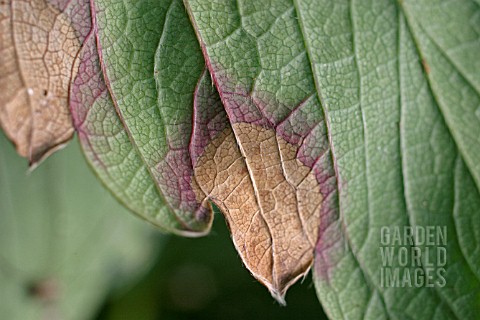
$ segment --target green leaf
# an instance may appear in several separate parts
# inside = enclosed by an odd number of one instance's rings
[[[26,167],[4,136],[0,134],[0,294],[0,319],[90,319],[111,288],[124,286],[142,274],[149,267],[158,247],[152,233],[152,229],[136,220],[100,186],[86,165],[76,143],[72,144],[64,151],[55,155],[35,171],[27,174]]]
[[[181,1],[96,1],[93,6],[95,31],[87,41],[81,54],[79,75],[72,86],[71,101],[75,123],[85,152],[94,169],[107,186],[125,205],[145,219],[166,231],[192,236],[203,235],[209,231],[212,220],[211,208],[193,178],[193,169],[189,151],[192,132],[192,121],[195,89],[204,72],[204,63],[199,46]]]
[[[417,53],[423,60],[424,65],[428,68],[427,77],[431,91],[461,154],[475,181],[478,189],[480,186],[480,150],[479,146],[480,116],[480,72],[480,61],[477,54],[480,50],[479,5],[471,1],[463,1],[459,2],[451,1],[405,1],[402,7],[412,39],[417,47]]]
[[[284,139],[296,148],[296,158],[314,172],[321,191],[307,199],[322,198],[314,274],[318,295],[330,318],[451,318],[474,319],[480,306],[478,236],[474,231],[480,228],[479,161],[480,144],[479,107],[479,53],[478,5],[470,1],[402,1],[223,1],[187,0],[186,4],[211,74],[233,127],[238,143],[242,145],[242,132],[238,128],[258,126],[275,132],[276,139]],[[386,265],[382,263],[381,229],[385,227],[392,231],[419,230],[447,231],[447,242],[427,245],[414,236],[416,243],[387,244],[395,249],[394,260]],[[402,277],[407,273],[412,277],[431,268],[428,263],[434,264],[433,286],[406,281],[402,287],[386,285],[382,272],[398,270]],[[447,253],[447,263],[444,267],[436,252],[444,247]],[[408,252],[409,263],[404,267],[399,260],[401,250]],[[422,252],[419,260],[414,260],[412,252]]]
[[[123,3],[117,6],[99,1],[92,7],[94,28],[79,56],[79,74],[71,88],[71,102],[75,126],[79,134],[83,149],[94,170],[107,186],[124,204],[147,220],[168,231],[189,235],[202,235],[210,229],[211,217],[206,211],[208,198],[220,206],[232,230],[234,242],[247,267],[271,292],[281,303],[287,288],[308,271],[313,260],[313,250],[317,236],[318,207],[322,199],[318,196],[312,201],[303,201],[312,193],[319,193],[313,172],[296,160],[290,143],[273,139],[272,132],[259,132],[259,140],[249,134],[250,141],[236,141],[219,96],[212,84],[209,73],[205,72],[201,50],[181,1],[173,1],[169,4],[145,1]],[[265,164],[250,173],[259,149],[265,149],[272,165]],[[276,208],[284,213],[279,222],[271,208],[273,198],[279,199]],[[269,151],[280,143],[285,146],[284,154],[268,155]],[[277,184],[276,191],[269,194],[263,192],[266,180],[270,185]],[[162,21],[160,30],[148,28],[157,20]],[[286,161],[287,178],[282,175],[282,161]],[[265,227],[265,223],[277,224],[270,230]],[[261,211],[271,213],[269,217],[260,216]],[[150,67],[148,61],[155,61],[155,68]],[[264,135],[269,136],[268,141],[262,141]],[[290,250],[281,250],[285,246],[291,246]]]

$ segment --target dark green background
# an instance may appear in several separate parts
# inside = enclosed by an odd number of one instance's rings
[[[104,306],[96,320],[131,319],[258,319],[326,319],[315,293],[310,273],[303,282],[295,284],[287,294],[287,307],[282,307],[271,297],[266,288],[256,281],[243,266],[230,238],[228,229],[222,216],[217,211],[211,235],[201,238],[193,239],[174,236],[165,236],[162,251],[158,257],[156,265],[142,281],[122,294],[112,297]]]

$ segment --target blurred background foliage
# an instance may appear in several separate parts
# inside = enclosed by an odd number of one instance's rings
[[[212,232],[206,237],[194,239],[162,235],[152,227],[129,213],[98,183],[81,155],[77,142],[73,142],[64,150],[55,154],[31,173],[27,172],[27,163],[15,153],[14,148],[0,132],[0,319],[53,319],[91,319],[102,320],[133,319],[137,320],[176,319],[318,319],[326,318],[317,299],[310,274],[304,281],[293,286],[287,295],[287,307],[279,306],[260,283],[256,282],[241,262],[233,246],[224,219],[217,211]]]
[[[217,212],[215,217],[213,229],[208,236],[196,239],[171,236],[166,239],[163,249],[151,271],[141,281],[128,291],[110,298],[97,318],[98,320],[137,319],[141,320],[174,319],[297,319],[326,319],[316,295],[310,274],[302,283],[295,284],[287,294],[287,306],[283,307],[276,303],[265,288],[251,276],[243,265],[232,244],[228,230],[222,216]]]

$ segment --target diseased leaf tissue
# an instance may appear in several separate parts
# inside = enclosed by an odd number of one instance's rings
[[[71,139],[74,131],[68,105],[68,87],[78,71],[74,66],[74,62],[86,34],[89,30],[87,3],[69,3],[69,1],[19,1],[9,0],[0,2],[0,54],[0,86],[2,90],[0,97],[0,123],[6,134],[15,144],[20,155],[27,158],[32,166],[44,157]]]
[[[342,317],[342,310],[395,318],[395,310],[409,310],[402,299],[379,284],[378,231],[382,225],[451,225],[458,237],[449,244],[449,252],[463,252],[464,257],[454,261],[458,269],[447,269],[446,289],[411,288],[400,292],[413,302],[418,295],[433,305],[441,304],[442,312],[467,318],[478,304],[480,265],[477,253],[464,243],[473,236],[467,221],[465,215],[479,218],[480,146],[479,50],[478,3],[466,0],[457,5],[450,1],[343,1],[314,0],[256,1],[159,0],[123,1],[12,0],[1,3],[0,73],[0,123],[20,154],[35,164],[69,139],[75,127],[86,157],[101,180],[122,203],[138,215],[166,231],[189,236],[208,234],[212,221],[211,202],[221,209],[231,229],[233,241],[247,268],[282,303],[288,287],[308,272],[315,258],[314,278],[320,300],[331,317]],[[455,293],[467,297],[463,305],[456,303],[447,278],[455,279],[460,271],[470,279],[472,291]],[[444,191],[451,201],[439,203]],[[436,311],[427,309],[424,316],[431,316]],[[420,190],[431,194],[419,199]],[[356,289],[342,293],[346,285]],[[460,30],[455,36],[445,30]],[[345,284],[346,273],[353,275]]]

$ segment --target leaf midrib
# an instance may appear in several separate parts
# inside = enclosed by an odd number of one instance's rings
[[[317,93],[317,98],[319,101],[324,117],[328,140],[330,149],[330,153],[332,161],[336,179],[337,200],[338,204],[339,218],[344,226],[343,230],[347,230],[342,212],[342,207],[340,204],[340,190],[338,185],[340,180],[340,176],[338,168],[338,162],[335,155],[335,149],[331,133],[331,127],[329,113],[325,106],[326,105],[321,92],[319,80],[318,80],[313,63],[312,54],[305,33],[305,28],[302,21],[302,17],[299,9],[298,0],[292,0],[295,10],[297,18],[297,22],[302,35],[302,39],[307,53],[307,57],[312,74],[313,79]],[[351,253],[362,274],[364,279],[370,290],[374,292],[378,290],[375,284],[370,280],[370,276],[366,273],[360,263],[360,262],[353,249],[353,245],[349,237],[343,237],[350,248]],[[392,317],[384,301],[382,294],[378,294],[385,311]],[[363,110],[362,112],[362,120],[363,118]],[[353,26],[353,20],[352,22],[352,28]]]
[[[183,0],[184,2],[184,6],[187,11],[189,18],[194,30],[200,45],[205,62],[208,69],[212,78],[212,82],[216,87],[223,105],[225,106],[225,102],[224,93],[219,86],[215,71],[212,66],[207,50],[206,46],[199,32],[198,24],[197,25],[191,8],[187,0]],[[254,190],[255,200],[259,209],[261,218],[267,227],[270,238],[272,242],[271,252],[272,264],[272,281],[275,282],[275,259],[273,245],[272,233],[270,227],[267,222],[264,216],[263,209],[260,205],[258,190],[254,182],[253,175],[247,161],[245,159],[244,162],[247,168],[248,172],[249,179],[252,181],[252,185]],[[243,149],[236,135],[233,130],[233,126],[229,120],[229,125],[232,129],[233,135],[241,153],[243,158],[246,159],[245,151]],[[227,115],[228,118],[228,112]]]

